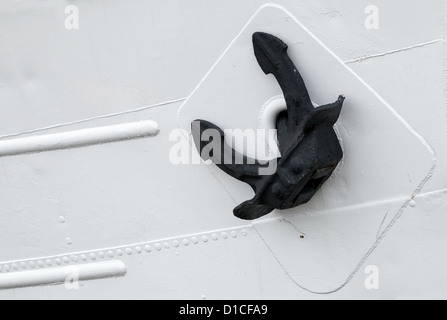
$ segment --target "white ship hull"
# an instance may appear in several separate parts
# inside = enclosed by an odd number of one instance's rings
[[[277,4],[234,1],[88,1],[72,7],[61,1],[4,1],[0,6],[0,224],[0,299],[410,299],[447,298],[447,279],[445,275],[447,236],[447,206],[446,89],[446,11],[443,0],[405,2],[406,8],[394,1],[371,7],[365,1],[281,1]],[[208,119],[225,128],[264,129],[271,123],[270,102],[283,99],[276,81],[262,73],[254,57],[250,36],[257,31],[272,32],[288,43],[291,58],[296,62],[317,105],[332,101],[342,93],[347,99],[336,129],[345,153],[342,165],[308,205],[285,211],[277,211],[256,221],[244,221],[233,216],[233,208],[254,196],[250,188],[220,171],[216,166],[193,162],[193,144],[178,158],[179,132],[189,134],[191,120]]]

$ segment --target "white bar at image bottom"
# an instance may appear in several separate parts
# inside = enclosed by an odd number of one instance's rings
[[[62,267],[52,268],[37,270],[8,273],[4,273],[0,274],[0,290],[16,289],[21,288],[41,286],[61,284],[71,281],[85,281],[119,277],[125,276],[127,269],[125,264],[120,261],[111,261],[107,262],[103,262]]]

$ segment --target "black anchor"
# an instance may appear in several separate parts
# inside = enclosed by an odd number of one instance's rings
[[[217,126],[207,121],[201,120],[194,121],[192,127],[193,138],[204,160],[211,160],[222,170],[233,177],[250,185],[256,193],[255,197],[234,209],[235,216],[247,220],[254,220],[270,213],[275,209],[283,210],[297,207],[310,201],[315,194],[330,177],[343,157],[343,152],[333,127],[339,118],[345,98],[341,95],[335,103],[315,108],[312,103],[304,82],[299,72],[287,53],[288,46],[281,40],[272,35],[258,32],[253,35],[254,52],[260,66],[266,74],[274,74],[283,92],[287,105],[287,111],[280,113],[277,119],[277,132],[280,151],[282,156],[275,161],[277,171],[271,175],[260,175],[260,170],[269,167],[273,163],[262,163],[239,154],[225,143],[224,132]],[[212,141],[211,145],[219,147],[211,148],[210,154],[203,154],[205,150],[210,150],[210,142],[203,134],[212,130],[217,133],[218,141]],[[243,160],[242,164],[234,164],[236,157]]]

